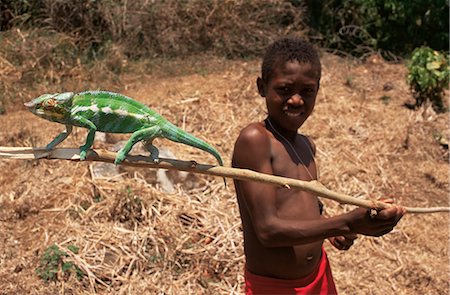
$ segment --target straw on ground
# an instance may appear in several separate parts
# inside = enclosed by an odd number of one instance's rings
[[[313,193],[321,197],[329,199],[345,204],[349,204],[370,209],[382,209],[390,207],[394,205],[374,200],[365,200],[353,197],[327,189],[323,184],[318,181],[305,181],[259,173],[251,170],[201,164],[191,161],[182,161],[178,160],[161,158],[159,163],[154,163],[150,157],[129,155],[122,164],[132,166],[154,168],[171,169],[231,178],[236,179],[263,182],[286,187],[291,189],[296,188]],[[67,148],[59,148],[47,151],[43,148],[15,147],[0,147],[0,158],[19,159],[49,159],[80,160],[79,149]],[[116,156],[116,153],[102,149],[89,150],[87,160],[94,161],[113,163]],[[408,213],[427,213],[450,212],[450,207],[431,207],[427,208],[419,207],[404,207]]]

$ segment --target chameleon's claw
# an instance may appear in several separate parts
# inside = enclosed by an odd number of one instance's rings
[[[160,163],[160,159],[158,158],[152,158],[154,164],[159,164]]]
[[[122,155],[119,153],[116,157],[114,163],[115,165],[119,165],[120,164],[124,161],[125,157],[126,156]]]
[[[80,161],[84,161],[86,158],[87,152],[85,151],[80,151]]]

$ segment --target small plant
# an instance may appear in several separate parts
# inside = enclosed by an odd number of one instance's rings
[[[434,109],[438,112],[444,112],[443,93],[445,88],[448,87],[450,71],[448,57],[442,53],[436,51],[428,47],[421,47],[415,49],[412,54],[411,60],[407,65],[409,73],[408,72],[407,80],[414,94],[416,101],[414,108],[420,107],[425,102],[430,101]]]
[[[353,76],[349,75],[345,77],[347,78],[346,79],[344,85],[350,88],[354,88],[355,85]]]
[[[76,266],[71,262],[63,261],[68,255],[65,251],[61,250],[58,246],[54,244],[46,249],[40,261],[40,266],[36,269],[36,273],[39,277],[45,281],[55,281],[58,277],[58,273],[61,273],[63,275],[68,275],[74,271],[78,279],[82,278],[84,274],[80,268]],[[76,254],[79,252],[79,248],[73,245],[69,245],[67,249]]]
[[[384,95],[380,97],[380,99],[383,103],[384,105],[388,105],[391,99],[391,97],[386,95]]]

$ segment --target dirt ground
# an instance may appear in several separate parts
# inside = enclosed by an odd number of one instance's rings
[[[175,193],[164,193],[155,182],[155,171],[120,166],[119,177],[107,179],[92,179],[90,169],[93,163],[49,160],[29,161],[0,159],[0,294],[239,294],[242,290],[244,260],[239,216],[233,186],[224,189],[222,179],[191,174],[186,182],[178,184]],[[449,147],[442,143],[449,138],[448,114],[436,114],[429,107],[414,111],[404,107],[404,103],[413,101],[405,80],[406,68],[399,64],[388,64],[375,55],[363,64],[325,54],[323,58],[323,76],[315,112],[299,131],[314,138],[318,149],[317,158],[320,169],[320,181],[330,189],[362,198],[390,197],[398,204],[414,207],[449,206]],[[247,123],[265,118],[265,102],[256,93],[255,80],[259,72],[259,61],[212,61],[199,63],[193,74],[166,76],[156,75],[126,75],[122,76],[123,93],[148,105],[179,126],[210,143],[218,149],[229,167],[234,141],[241,130]],[[380,238],[359,237],[349,252],[339,252],[325,242],[337,286],[341,294],[449,294],[449,214],[437,213],[424,215],[407,214],[393,232]],[[0,146],[43,146],[62,130],[64,126],[38,119],[18,104],[7,105],[5,114],[0,116]],[[215,158],[198,150],[164,140],[155,143],[172,151],[177,158],[215,164]],[[46,282],[37,275],[45,271],[45,250],[55,244],[65,252],[55,269],[55,279]],[[85,142],[86,130],[78,128],[61,146],[76,147]],[[332,215],[351,210],[351,206],[324,200],[326,215]],[[127,139],[128,135],[111,135],[104,142],[96,141],[95,148],[112,148],[117,141]],[[73,266],[64,270],[61,265],[68,262]],[[82,272],[76,276],[75,266]]]

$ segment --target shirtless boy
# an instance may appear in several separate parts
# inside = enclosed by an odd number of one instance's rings
[[[332,245],[341,250],[349,250],[357,234],[373,236],[381,236],[391,231],[406,211],[401,207],[393,207],[379,211],[375,217],[371,217],[367,209],[359,208],[342,215],[326,218],[321,215],[321,204],[316,196],[310,193],[256,182],[236,180],[235,184],[243,227],[246,262],[245,271],[245,294],[337,294],[327,257],[323,249],[324,239],[329,239]],[[314,160],[315,154],[315,145],[310,138],[296,132],[313,112],[321,75],[321,66],[318,54],[311,44],[299,39],[285,38],[276,42],[269,47],[263,60],[261,77],[257,78],[257,85],[260,95],[265,98],[268,116],[263,122],[252,123],[242,130],[235,144],[232,167],[251,169],[260,172],[280,176],[305,180],[317,179],[317,168]]]

